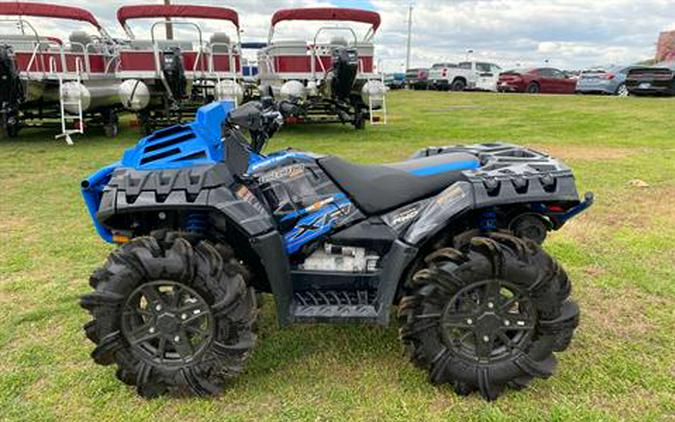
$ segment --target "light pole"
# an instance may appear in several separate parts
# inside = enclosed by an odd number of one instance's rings
[[[465,61],[467,61],[468,62],[470,57],[474,52],[474,50],[472,49],[467,49],[466,52]]]
[[[168,16],[166,19],[166,39],[169,40],[173,40],[173,35],[174,37],[173,31],[173,27],[171,23],[171,20]],[[170,6],[171,4],[171,0],[164,0],[164,5],[166,6]]]
[[[414,5],[414,1],[409,2],[408,25],[407,47],[406,66],[406,70],[410,69],[411,49],[412,26],[412,16]]]

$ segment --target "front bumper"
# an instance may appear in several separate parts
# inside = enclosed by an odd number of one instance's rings
[[[586,93],[602,93],[613,94],[616,90],[617,86],[609,81],[598,81],[600,82],[584,83],[582,82],[577,84],[576,89],[577,92]]]

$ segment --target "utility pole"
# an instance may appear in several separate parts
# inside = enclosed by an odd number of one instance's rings
[[[407,48],[406,69],[406,72],[409,68],[410,70],[411,49],[412,27],[412,16],[414,5],[414,1],[411,1],[409,5],[408,24]]]
[[[173,35],[174,37],[173,31],[173,27],[171,23],[171,20],[168,16],[166,19],[166,39],[169,40],[173,40]],[[171,0],[164,0],[164,5],[166,6],[170,6],[171,4]]]

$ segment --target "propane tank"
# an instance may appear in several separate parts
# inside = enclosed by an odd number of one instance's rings
[[[312,80],[313,81],[308,81],[307,86],[307,95],[310,97],[315,97],[317,96],[319,91],[318,87],[317,82]]]
[[[377,80],[372,80],[365,83],[361,90],[361,98],[367,106],[372,97],[372,104],[373,108],[377,109],[382,107],[383,103],[382,99],[386,93],[387,88],[381,81]]]
[[[89,111],[101,108],[110,107],[119,104],[119,98],[118,94],[119,82],[115,81],[88,81],[86,86],[81,83],[71,81],[63,84],[64,109],[69,113],[76,114],[79,112],[77,103],[80,99],[83,112]]]
[[[118,94],[123,106],[127,109],[133,111],[139,111],[144,109],[149,105],[151,97],[148,86],[140,80],[131,79],[123,82],[119,87]]]
[[[280,96],[282,100],[305,99],[306,95],[306,90],[304,85],[302,82],[295,80],[290,80],[283,84],[280,90]]]
[[[235,101],[236,104],[241,104],[243,100],[243,89],[241,85],[232,80],[222,80],[216,84],[216,96],[219,101],[229,100],[231,101]]]
[[[63,97],[64,95],[65,110],[70,113],[77,114],[79,111],[76,103],[81,99],[81,107],[83,112],[88,109],[91,103],[91,94],[87,88],[78,82],[67,82],[63,84],[62,91]]]

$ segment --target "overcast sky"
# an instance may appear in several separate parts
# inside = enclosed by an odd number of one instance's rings
[[[552,65],[569,69],[601,64],[629,63],[653,57],[658,33],[668,29],[675,29],[675,0],[416,0],[413,15],[413,37],[412,66],[427,66],[434,62],[464,60],[468,49],[474,50],[473,58],[495,62],[505,67],[520,65],[541,65],[547,59]],[[408,0],[334,0],[330,1],[298,0],[202,0],[198,1],[182,0],[180,3],[227,5],[236,9],[240,15],[244,41],[266,40],[271,13],[280,8],[325,5],[363,8],[378,11],[382,16],[382,26],[375,39],[378,59],[386,71],[403,69],[405,59]],[[159,0],[114,1],[52,0],[53,3],[81,6],[91,10],[113,35],[124,35],[115,19],[115,10],[125,4],[163,2]],[[281,33],[300,39],[311,29],[306,25],[286,24]],[[148,39],[146,28],[140,27],[137,36]],[[40,24],[40,28],[50,28],[51,24]],[[61,25],[54,30],[61,31],[67,28]],[[208,30],[215,30],[219,26],[210,25]]]

